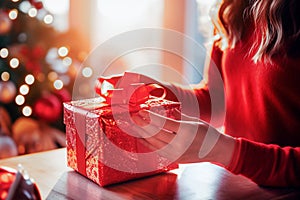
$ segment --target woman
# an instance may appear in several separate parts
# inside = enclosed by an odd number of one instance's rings
[[[209,161],[224,167],[233,173],[243,175],[251,179],[258,184],[268,186],[300,186],[300,56],[300,19],[297,13],[300,8],[300,2],[296,0],[248,0],[244,1],[236,0],[224,0],[219,7],[217,20],[215,20],[216,33],[220,36],[213,47],[212,54],[212,59],[220,71],[224,82],[226,108],[225,121],[224,125],[226,134],[222,134],[206,123],[197,119],[185,116],[179,120],[169,119],[151,112],[143,111],[134,119],[141,125],[147,124],[150,116],[152,129],[161,129],[157,135],[143,139],[143,143],[154,150],[159,149],[170,143],[177,133],[188,137],[190,132],[196,130],[195,137],[186,150],[186,141],[173,142],[171,148],[162,154],[171,159],[175,158],[176,151],[184,152],[176,160],[180,163],[187,163]],[[204,85],[196,87],[192,90],[187,90],[171,84],[165,85],[168,91],[167,98],[171,100],[176,100],[176,96],[181,96],[187,103],[192,95],[196,95],[201,111],[201,119],[210,122],[211,115],[210,88],[215,88],[214,74],[208,69],[208,79],[204,81]],[[207,131],[217,140],[208,153],[203,156],[198,155]],[[146,127],[143,131],[150,134],[151,130]],[[163,129],[159,123],[166,119]]]

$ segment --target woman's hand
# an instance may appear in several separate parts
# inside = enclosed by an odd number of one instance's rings
[[[140,142],[152,150],[157,152],[162,156],[167,158],[172,161],[175,161],[179,163],[190,163],[206,161],[217,163],[224,166],[228,165],[231,159],[235,143],[235,139],[222,134],[205,122],[182,114],[178,111],[175,117],[177,119],[171,119],[157,114],[151,111],[141,110],[138,115],[133,116],[133,120],[140,126],[136,126],[136,130],[141,136]]]

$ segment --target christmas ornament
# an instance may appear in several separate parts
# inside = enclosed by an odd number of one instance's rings
[[[36,120],[29,118],[23,117],[19,117],[12,126],[13,138],[17,145],[19,154],[23,154],[36,152],[41,150],[42,149],[40,146],[39,142],[41,137],[41,133],[39,129],[39,124]]]
[[[12,26],[12,22],[9,18],[7,14],[8,13],[6,13],[2,11],[0,11],[0,35],[2,35],[6,34],[10,31]]]
[[[33,111],[36,117],[50,123],[57,121],[60,117],[62,113],[62,104],[58,97],[54,94],[48,94],[46,95],[45,95],[36,101],[33,108]]]
[[[0,159],[7,158],[15,156],[19,155],[18,154],[17,147],[15,143],[14,142],[11,137],[5,135],[1,135],[1,132],[0,135]]]
[[[35,46],[31,48],[25,45],[20,47],[20,54],[22,55],[23,59],[22,59],[25,65],[26,70],[33,73],[33,74],[37,74],[40,73],[42,68],[41,61],[43,61],[45,56],[46,56],[46,52],[44,48],[38,45]]]
[[[62,145],[66,141],[62,141],[65,137],[63,132],[49,126],[43,121],[39,121],[31,118],[21,117],[16,120],[12,127],[13,138],[16,142],[18,149],[19,154],[24,154],[50,150],[57,148],[57,143]]]
[[[35,46],[31,49],[32,60],[33,59],[38,59],[36,60],[42,59],[46,56],[46,52],[44,48],[41,46],[37,45]]]
[[[4,103],[7,104],[5,103],[10,103],[14,98],[16,94],[16,88],[13,82],[9,81],[0,81],[0,102]]]

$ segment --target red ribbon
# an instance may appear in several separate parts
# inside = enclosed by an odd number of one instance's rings
[[[124,80],[120,77],[101,77],[98,79],[98,83],[96,87],[96,91],[99,95],[105,99],[108,104],[128,104],[131,106],[137,106],[141,104],[146,102],[152,96],[151,93],[157,90],[161,90],[161,96],[156,98],[164,98],[166,94],[165,89],[161,86],[157,84],[145,84],[139,82],[139,77],[140,75],[132,73],[127,73],[123,76],[128,78]]]

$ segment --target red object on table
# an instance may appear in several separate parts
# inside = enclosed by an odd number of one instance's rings
[[[41,200],[41,197],[38,189],[36,184],[29,178],[27,174],[23,175],[20,171],[17,171],[11,168],[0,166],[0,200],[21,200],[19,199],[26,200]]]
[[[117,183],[150,175],[167,171],[178,167],[178,165],[160,156],[156,152],[152,152],[136,140],[139,135],[133,135],[136,130],[130,116],[142,109],[150,109],[155,112],[171,117],[175,109],[180,109],[180,103],[170,101],[159,98],[150,98],[145,102],[132,106],[128,104],[108,104],[104,102],[102,97],[97,98],[82,100],[64,103],[64,122],[66,125],[67,149],[67,158],[69,166],[95,182],[101,186]]]

